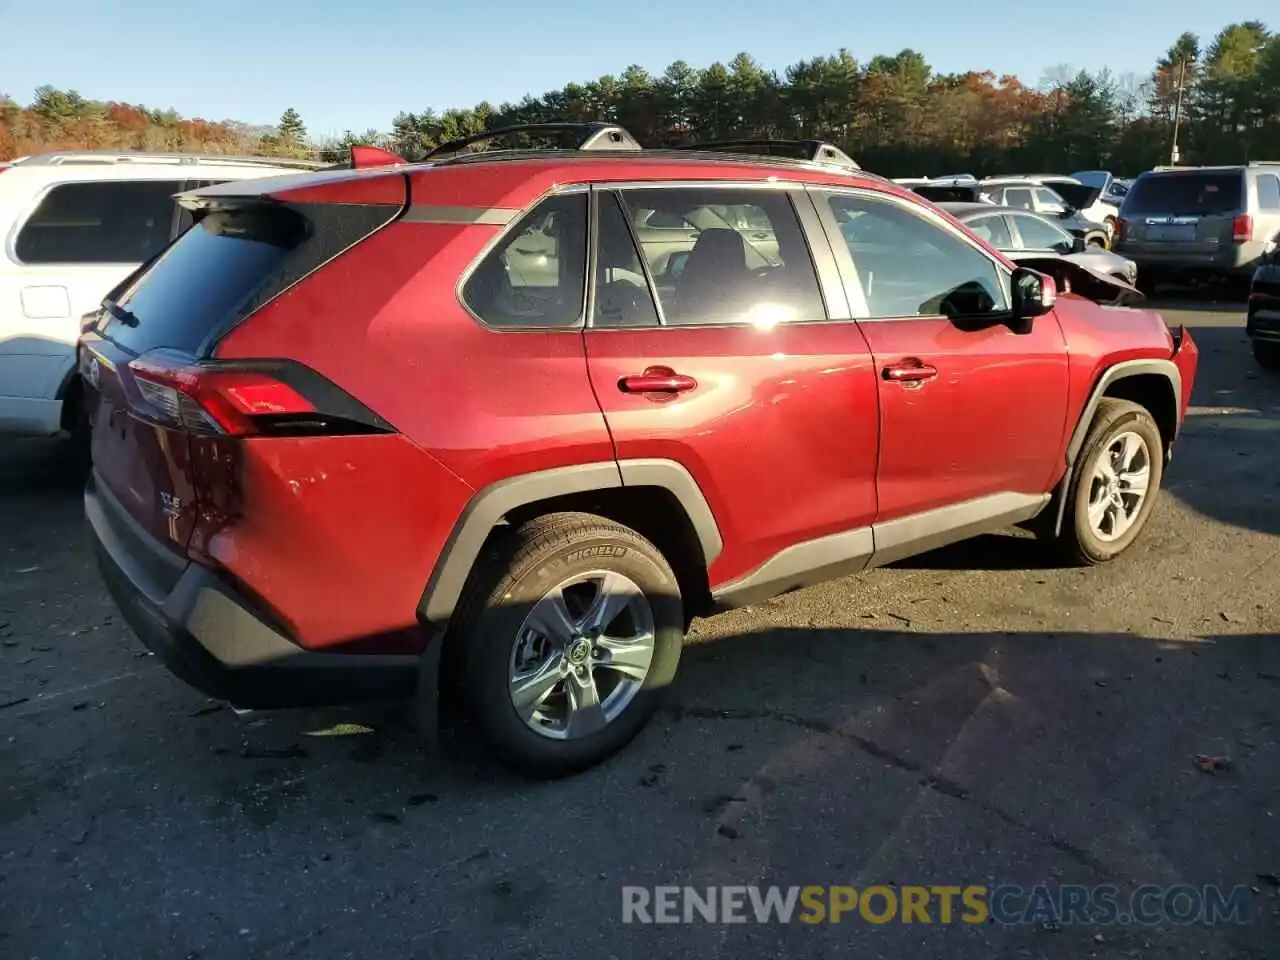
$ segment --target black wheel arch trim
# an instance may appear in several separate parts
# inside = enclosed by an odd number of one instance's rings
[[[629,487],[659,487],[670,493],[684,510],[698,539],[708,567],[724,546],[713,512],[696,481],[685,467],[673,460],[657,458],[589,463],[555,468],[507,478],[483,488],[474,495],[455,524],[428,581],[418,607],[419,618],[433,630],[444,629],[455,609],[490,531],[511,511],[542,501],[580,493]]]
[[[1171,359],[1150,358],[1122,361],[1107,368],[1101,373],[1082,410],[1066,448],[1065,471],[1058,488],[1054,534],[1059,533],[1065,516],[1066,498],[1065,494],[1081,450],[1099,405],[1109,387],[1119,381],[1137,376],[1154,375],[1165,377],[1169,385],[1178,417],[1175,427],[1175,433],[1181,426],[1181,411],[1182,379],[1180,370]]]

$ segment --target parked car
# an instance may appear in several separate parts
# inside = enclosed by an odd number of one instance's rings
[[[1015,261],[1045,256],[1058,256],[1133,286],[1136,282],[1137,268],[1133,262],[1099,246],[1090,244],[1080,235],[1075,235],[1062,227],[1058,221],[1031,212],[981,203],[940,203],[939,207],[958,219],[985,241]]]
[[[948,203],[979,204],[989,207],[1000,206],[993,197],[993,193],[999,195],[998,191],[991,191],[983,183],[939,182],[931,182],[908,186],[912,191],[938,204]],[[1106,250],[1109,246],[1109,236],[1102,226],[1070,212],[1038,216],[1051,216],[1052,221],[1091,250]],[[1000,207],[1006,210],[1027,208]]]
[[[456,718],[513,769],[544,778],[584,769],[619,750],[647,724],[676,673],[689,621],[1020,522],[1077,564],[1106,563],[1130,550],[1146,525],[1187,406],[1199,354],[1190,334],[1149,311],[1106,308],[1076,295],[1059,298],[1049,276],[1017,265],[920,197],[844,163],[697,150],[644,150],[620,127],[571,123],[574,149],[467,151],[525,126],[453,142],[416,164],[220,184],[178,198],[197,223],[103,308],[80,342],[93,400],[93,466],[84,501],[103,577],[126,621],[178,676],[212,696],[260,708],[418,694]]]
[[[1089,187],[1097,187],[1100,191],[1099,200],[1116,208],[1117,214],[1132,181],[1128,179],[1115,177],[1110,171],[1097,170],[1073,172],[1069,178]]]
[[[128,152],[64,151],[19,159],[0,167],[0,235],[6,238],[0,261],[0,433],[45,436],[68,430],[80,440],[75,451],[84,453],[83,411],[74,355],[82,315],[97,309],[104,295],[191,224],[190,213],[174,204],[173,195],[192,188],[230,180],[289,173],[310,165],[285,160]]]
[[[1070,177],[1050,174],[1033,174],[1014,177],[989,178],[981,182],[984,190],[996,204],[1030,210],[1047,216],[1080,217],[1103,228],[1108,238],[1108,246],[1118,215],[1118,208],[1101,200],[1101,189],[1084,185]]]
[[[1280,370],[1280,243],[1274,243],[1264,251],[1252,278],[1246,317],[1246,331],[1255,358],[1260,365],[1269,370]]]
[[[1254,162],[1236,166],[1156,168],[1137,177],[1122,208],[1116,243],[1116,250],[1138,263],[1143,285],[1150,288],[1159,282],[1207,279],[1249,280],[1265,250],[1280,237],[1280,162]]]

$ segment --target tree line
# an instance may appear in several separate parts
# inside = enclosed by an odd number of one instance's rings
[[[341,161],[355,144],[379,145],[414,160],[440,142],[509,125],[566,120],[600,120],[620,123],[648,147],[729,138],[817,138],[835,143],[869,169],[894,177],[969,172],[979,175],[1035,170],[1054,171],[1101,168],[1132,174],[1169,161],[1175,136],[1182,163],[1209,164],[1280,158],[1280,38],[1259,21],[1227,25],[1206,43],[1192,33],[1182,33],[1144,77],[1052,67],[1035,85],[987,71],[937,74],[919,52],[910,49],[860,62],[847,49],[793,64],[780,73],[764,67],[748,53],[699,69],[681,60],[656,77],[635,64],[620,73],[505,104],[398,113],[388,131],[347,132],[341,138],[312,141],[299,114],[290,107],[274,127],[254,127],[232,121],[210,122],[130,104],[90,101],[75,92],[42,86],[25,108],[0,94],[0,159],[71,146],[278,155]]]

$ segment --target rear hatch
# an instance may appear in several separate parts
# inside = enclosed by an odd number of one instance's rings
[[[96,480],[145,530],[175,552],[184,553],[195,525],[200,491],[193,463],[192,427],[207,426],[208,413],[188,402],[169,373],[196,363],[209,336],[271,277],[308,235],[305,218],[286,207],[266,212],[247,210],[210,213],[159,257],[152,266],[108,300],[81,341],[81,373],[96,395],[91,442]]]
[[[1076,211],[1083,211],[1091,208],[1101,195],[1102,189],[1098,187],[1070,181],[1054,180],[1046,180],[1043,184],[1057,193]]]
[[[139,527],[173,553],[200,552],[192,536],[209,533],[237,515],[239,491],[237,475],[242,442],[255,436],[381,431],[387,426],[310,370],[284,358],[229,363],[211,359],[216,342],[232,328],[318,267],[396,217],[404,203],[283,203],[264,195],[228,196],[266,181],[199,190],[188,198],[198,221],[147,267],[116,288],[81,334],[78,362],[91,399],[93,484]]]
[[[1126,196],[1123,207],[1120,247],[1137,253],[1190,256],[1194,258],[1210,258],[1231,247],[1245,211],[1244,176],[1240,170],[1184,170],[1152,173],[1139,178]]]

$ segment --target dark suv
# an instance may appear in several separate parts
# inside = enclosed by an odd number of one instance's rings
[[[1265,253],[1252,278],[1246,317],[1246,333],[1250,341],[1253,354],[1259,365],[1268,370],[1280,371],[1280,243]]]
[[[1198,349],[1152,311],[1109,309],[1057,289],[1051,276],[1017,267],[934,206],[817,144],[810,160],[706,150],[643,150],[619,127],[568,125],[580,138],[568,149],[467,152],[455,143],[423,162],[227,184],[182,195],[197,224],[109,303],[82,339],[83,374],[96,400],[87,509],[104,577],[128,622],[177,674],[205,692],[248,708],[438,694],[509,765],[537,777],[578,771],[619,749],[645,726],[675,675],[689,621],[1015,523],[1028,524],[1076,563],[1107,562],[1132,546],[1149,517],[1193,385]]]
[[[1245,165],[1216,167],[1160,168],[1141,174],[1129,189],[1122,206],[1113,249],[1138,264],[1139,285],[1149,291],[1159,282],[1198,279],[1248,279],[1266,251],[1280,238],[1280,163],[1253,162]]]

